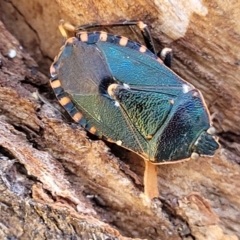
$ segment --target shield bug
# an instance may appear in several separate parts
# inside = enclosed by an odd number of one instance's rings
[[[162,52],[163,61],[157,56],[150,33],[146,25],[141,22],[130,21],[126,22],[84,25],[76,28],[71,25],[62,23],[59,28],[63,36],[67,37],[67,30],[75,31],[75,37],[67,38],[64,45],[55,59],[50,69],[51,76],[50,83],[58,100],[75,122],[99,137],[115,143],[138,154],[145,160],[146,166],[144,176],[145,194],[150,198],[158,196],[156,171],[155,164],[174,163],[197,158],[205,155],[212,156],[219,146],[214,135],[214,129],[211,125],[210,116],[201,92],[192,85],[179,77],[170,69],[171,51],[165,48]],[[90,32],[85,30],[92,27],[107,26],[121,26],[123,25],[137,25],[141,30],[147,47],[130,40],[125,37],[115,35],[100,31]]]

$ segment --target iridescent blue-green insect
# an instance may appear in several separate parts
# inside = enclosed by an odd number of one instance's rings
[[[90,132],[102,138],[115,143],[134,152],[143,157],[146,163],[145,178],[145,193],[151,198],[158,195],[156,184],[156,175],[153,164],[173,163],[183,161],[191,158],[196,159],[200,156],[208,155],[212,156],[219,146],[214,135],[214,129],[211,125],[210,116],[201,92],[192,85],[182,79],[170,70],[171,51],[165,48],[162,52],[163,61],[156,55],[152,39],[147,26],[141,22],[129,21],[109,24],[90,24],[74,28],[71,24],[61,24],[60,29],[63,35],[67,37],[67,30],[75,31],[75,37],[68,38],[52,65],[50,70],[51,74],[50,83],[60,103],[75,121]],[[112,35],[105,32],[89,32],[83,31],[89,28],[103,26],[118,26],[120,25],[136,25],[141,29],[147,47],[121,36]]]

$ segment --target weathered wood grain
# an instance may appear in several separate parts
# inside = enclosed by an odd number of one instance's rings
[[[107,1],[32,1],[24,5],[25,1],[2,1],[0,3],[1,18],[17,40],[8,33],[2,24],[0,31],[0,97],[1,131],[0,140],[2,189],[7,193],[1,195],[2,213],[0,219],[1,227],[7,218],[10,222],[16,219],[16,226],[22,227],[19,238],[24,239],[26,232],[38,227],[43,228],[50,225],[53,230],[52,212],[59,225],[58,230],[52,232],[52,240],[58,233],[60,228],[65,238],[71,229],[73,235],[85,240],[81,231],[83,221],[90,235],[93,231],[98,237],[102,233],[120,239],[127,237],[146,239],[240,239],[240,202],[239,198],[240,192],[240,140],[239,109],[240,97],[238,93],[240,88],[240,25],[238,20],[240,9],[240,2],[232,0],[231,4],[219,0],[205,2],[195,1],[191,2],[179,1],[173,4],[162,1],[115,1],[111,3]],[[58,105],[51,94],[47,82],[47,77],[40,73],[38,69],[46,73],[52,58],[56,55],[61,44],[61,38],[57,31],[58,22],[61,17],[73,24],[124,19],[140,19],[145,21],[151,29],[157,47],[168,46],[173,48],[174,55],[173,70],[200,89],[205,97],[214,121],[222,146],[214,158],[205,158],[180,164],[160,166],[158,170],[158,180],[161,197],[150,203],[142,199],[142,182],[144,163],[138,156],[114,147],[110,149],[121,159],[116,158],[102,141],[90,140],[79,127],[68,124],[70,120],[60,116]],[[44,224],[33,214],[37,222],[32,228],[24,229],[21,221],[27,224],[30,219],[19,217],[21,207],[25,209],[31,199],[30,209],[44,218]],[[114,29],[115,32],[132,38],[142,40],[136,29]],[[0,231],[1,236],[16,235],[16,230],[5,224],[6,228]],[[35,96],[38,89],[47,101],[43,102]],[[9,49],[15,49],[17,54],[13,59],[8,56]],[[21,201],[11,201],[9,196],[21,196]],[[24,51],[20,50],[18,39],[24,47]],[[17,205],[19,210],[9,211]],[[26,52],[34,57],[34,61]],[[61,218],[56,218],[60,212]]]

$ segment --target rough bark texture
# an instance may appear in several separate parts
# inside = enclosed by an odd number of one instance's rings
[[[240,26],[239,21],[240,1],[227,2],[218,0],[205,2],[195,1],[177,1],[173,4],[163,1],[84,1],[57,1],[36,0],[32,1],[14,0],[8,1],[0,0],[0,39],[0,207],[0,239],[95,239],[185,239],[234,240],[240,238],[240,124],[240,96],[238,92],[240,88]],[[157,47],[168,46],[173,48],[174,55],[173,70],[202,91],[211,112],[222,147],[213,158],[208,158],[172,165],[158,166],[158,177],[160,197],[151,202],[144,200],[142,180],[144,169],[144,161],[135,155],[110,144],[111,150],[103,141],[90,138],[80,127],[72,124],[68,117],[64,118],[48,84],[48,69],[52,60],[59,50],[62,38],[56,29],[61,18],[74,24],[79,25],[90,22],[111,21],[122,19],[139,19],[145,21],[151,29]],[[115,33],[137,40],[141,38],[137,30],[133,29],[114,28]]]

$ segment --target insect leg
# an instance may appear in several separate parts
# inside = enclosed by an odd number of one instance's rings
[[[171,68],[172,58],[173,58],[172,49],[170,48],[164,48],[159,52],[158,51],[157,56],[161,58],[166,66],[170,68]]]
[[[61,33],[65,40],[69,38],[70,37],[68,33],[69,32],[76,32],[75,27],[69,23],[66,22],[65,24],[64,20],[60,20],[59,29],[60,33]]]
[[[146,160],[145,161],[144,181],[144,191],[145,195],[148,199],[152,199],[158,197],[159,197],[158,185],[157,180],[157,166]]]

